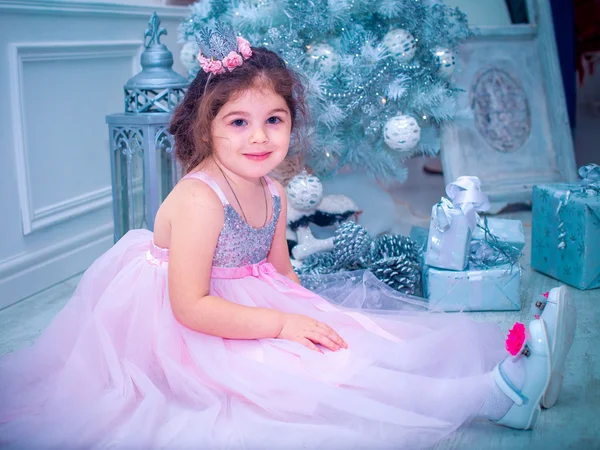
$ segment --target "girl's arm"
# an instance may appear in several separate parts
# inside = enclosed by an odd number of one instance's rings
[[[277,270],[281,274],[295,282],[301,284],[299,279],[292,267],[288,248],[286,235],[287,215],[287,199],[285,190],[278,181],[274,181],[280,194],[281,202],[281,211],[269,254],[267,259]]]
[[[168,272],[169,296],[174,317],[183,325],[198,332],[223,338],[242,339],[279,338],[297,342],[315,351],[322,352],[317,343],[333,351],[348,347],[343,339],[327,325],[307,316],[285,313],[273,309],[243,306],[209,294],[211,269],[215,249],[224,220],[224,212],[220,201],[214,192],[205,184],[198,180],[185,180],[176,186],[172,193],[173,199],[169,206],[171,231]],[[285,227],[285,215],[281,221]],[[288,258],[288,264],[291,271],[291,265]]]
[[[227,338],[242,339],[275,338],[280,334],[286,316],[276,310],[238,305],[219,297],[209,295],[210,278],[213,256],[224,220],[224,213],[222,205],[216,194],[204,183],[198,180],[185,180],[176,186],[170,208],[171,230],[168,273],[169,296],[174,317],[183,325],[193,330],[207,334]]]

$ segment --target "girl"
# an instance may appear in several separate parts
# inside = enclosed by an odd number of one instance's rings
[[[381,296],[406,305],[402,310],[380,315],[334,305],[300,286],[290,264],[285,237],[286,196],[282,186],[266,176],[283,160],[304,108],[301,85],[278,55],[240,39],[235,48],[210,58],[200,54],[201,70],[174,115],[171,127],[178,157],[187,174],[160,207],[153,234],[145,230],[131,231],[89,268],[69,303],[31,348],[6,356],[0,362],[0,442],[28,448],[123,448],[281,449],[420,448],[435,443],[469,420],[480,417],[514,428],[527,429],[534,426],[542,402],[551,407],[558,395],[564,361],[574,333],[574,310],[565,288],[552,290],[540,319],[533,319],[525,333],[515,326],[508,347],[515,356],[506,356],[500,330],[494,323],[475,323],[466,316],[426,312],[423,307],[372,280],[337,294],[354,302],[357,296]]]

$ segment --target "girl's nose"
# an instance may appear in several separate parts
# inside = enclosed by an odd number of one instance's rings
[[[264,144],[268,142],[268,137],[263,127],[258,127],[253,130],[253,132],[251,136],[251,143]]]

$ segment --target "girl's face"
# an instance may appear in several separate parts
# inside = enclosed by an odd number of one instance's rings
[[[267,87],[256,87],[247,90],[230,100],[222,107],[213,121],[212,126],[213,156],[227,169],[237,175],[249,179],[258,178],[267,174],[282,162],[288,152],[291,130],[291,117],[289,109],[284,99]]]

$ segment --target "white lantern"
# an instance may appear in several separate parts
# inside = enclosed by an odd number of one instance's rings
[[[160,36],[166,32],[160,25],[160,20],[155,12],[151,18],[145,35],[148,42],[141,56],[142,71],[127,81],[124,87],[125,101],[125,113],[109,114],[106,118],[109,130],[114,222],[114,238],[115,242],[131,229],[144,228],[153,230],[156,213],[160,205],[183,174],[175,156],[173,137],[168,131],[172,111],[182,99],[188,86],[188,81],[182,76],[172,70],[173,58],[172,54],[160,40]]]

